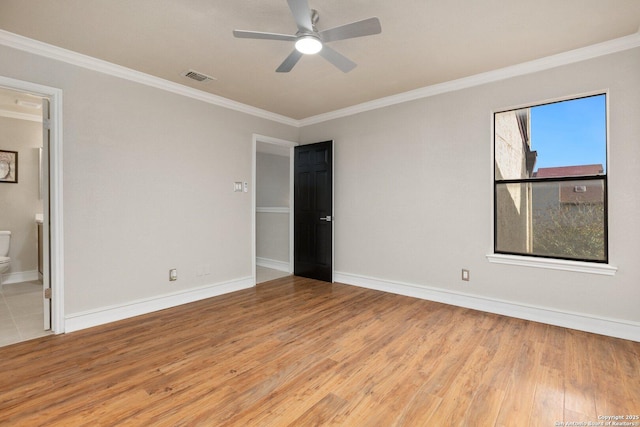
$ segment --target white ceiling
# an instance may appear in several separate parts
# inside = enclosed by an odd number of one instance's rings
[[[321,30],[375,16],[381,20],[382,34],[334,42],[331,47],[359,64],[351,73],[344,74],[319,56],[304,56],[290,73],[275,73],[276,69],[294,47],[288,42],[233,38],[232,29],[239,29],[294,34],[296,27],[285,0],[1,0],[0,5],[0,29],[94,57],[298,120],[388,96],[541,58],[636,33],[640,27],[640,0],[309,0],[309,5],[320,13],[317,28]],[[214,77],[218,80],[198,84],[180,75],[188,68]]]

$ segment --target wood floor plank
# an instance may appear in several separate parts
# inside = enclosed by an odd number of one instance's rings
[[[305,426],[324,426],[332,418],[335,413],[347,404],[345,400],[333,394],[328,394],[328,395],[308,410],[300,417],[289,424],[290,427]]]
[[[480,384],[475,392],[468,409],[461,424],[463,425],[486,426],[495,426],[505,394],[505,391],[487,384]]]
[[[246,410],[228,419],[223,425],[231,426],[236,425],[287,425],[300,417],[315,403],[322,399],[326,392],[318,393],[318,389],[332,378],[334,369],[337,363],[330,359],[323,359],[318,363],[306,370],[295,378],[275,390],[271,394],[263,396],[252,404],[247,406]]]
[[[567,331],[565,343],[565,363],[564,368],[565,374],[565,420],[580,422],[582,420],[594,421],[598,419],[595,402],[595,390],[593,387],[593,376],[591,370],[591,365],[590,356],[587,344],[588,342],[588,334],[577,331]]]
[[[545,365],[541,365],[538,371],[538,375],[532,408],[531,412],[528,417],[529,421],[529,425],[536,426],[556,425],[558,423],[564,422],[564,387],[563,372],[559,370]]]
[[[640,353],[635,350],[635,343],[633,343],[633,356],[628,356],[626,351],[627,343],[623,340],[612,339],[599,336],[595,336],[587,342],[592,369],[592,374],[595,385],[594,385],[597,414],[611,414],[640,415],[640,399],[637,398],[640,387],[638,381],[640,370],[640,364],[631,361],[637,358]],[[610,387],[598,387],[605,382],[609,382]],[[631,397],[636,395],[635,402]]]
[[[468,410],[472,408],[473,398],[475,394],[479,389],[482,384],[481,379],[485,374],[487,364],[492,356],[492,353],[482,346],[475,346],[466,350],[471,352],[463,364],[457,372],[453,380],[442,395],[442,402],[438,409],[429,420],[430,424],[435,425],[442,425],[446,424],[452,426],[466,425],[467,421],[466,414]]]
[[[599,415],[639,413],[640,343],[605,337],[361,288],[288,276],[245,290],[69,334],[47,337],[0,348],[0,425],[20,426],[133,425],[175,426],[182,425],[251,426],[321,425],[396,426],[449,425],[543,426],[565,421],[596,421]]]
[[[541,352],[535,341],[536,340],[525,339],[516,350],[512,366],[510,379],[505,392],[505,398],[502,403],[498,417],[496,421],[496,427],[503,427],[523,425],[529,425],[529,419],[532,409],[540,365]]]
[[[413,393],[407,395],[408,399],[407,404],[394,422],[388,425],[401,426],[427,426],[429,421],[435,413],[439,413],[438,409],[442,402],[442,398],[429,392],[426,387],[421,387]],[[388,417],[392,417],[395,414],[387,414]]]

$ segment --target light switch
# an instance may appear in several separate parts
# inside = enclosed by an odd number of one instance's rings
[[[242,192],[243,190],[243,183],[241,182],[234,182],[234,192]]]

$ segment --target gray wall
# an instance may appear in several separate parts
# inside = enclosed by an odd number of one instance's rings
[[[233,181],[250,181],[253,133],[294,141],[312,142],[333,139],[335,152],[335,267],[337,271],[558,310],[639,322],[640,224],[633,219],[640,210],[640,199],[634,185],[640,172],[640,48],[558,68],[384,108],[297,129],[60,62],[0,46],[0,75],[60,88],[64,91],[64,232],[65,312],[70,314],[199,287],[207,282],[221,282],[251,276],[251,193],[233,193]],[[491,115],[493,111],[601,89],[610,90],[609,209],[610,262],[620,268],[613,277],[487,263],[486,255],[492,251],[492,148]],[[168,283],[167,269],[178,267],[179,281]],[[460,282],[460,268],[471,269],[471,282]],[[196,277],[203,264],[210,264],[211,276]]]
[[[42,202],[39,198],[39,149],[42,145],[42,123],[4,117],[0,117],[0,150],[18,151],[18,184],[0,183],[0,230],[8,230],[12,232],[10,249],[11,267],[7,273],[32,272],[37,270],[37,236],[35,218],[35,213],[42,213]]]
[[[298,129],[90,70],[0,46],[0,75],[59,88],[64,91],[63,131],[64,239],[65,309],[67,315],[196,288],[209,284],[252,277],[251,193],[233,193],[233,181],[251,181],[252,134],[257,133],[287,140],[298,140]],[[169,268],[178,268],[178,282],[168,282]],[[206,264],[212,274],[197,276]]]
[[[640,196],[635,188],[640,170],[640,48],[623,52],[502,81],[405,103],[305,127],[301,130],[301,140],[306,143],[333,138],[335,150],[335,213],[336,217],[335,268],[338,272],[439,289],[555,310],[640,322],[640,265],[637,261],[640,250],[640,223],[635,219],[640,209]],[[552,99],[609,89],[609,229],[610,263],[620,269],[614,277],[489,263],[485,255],[492,253],[492,171],[492,112]],[[471,282],[460,281],[461,268],[470,268]]]
[[[287,156],[258,152],[256,156],[256,203],[257,207],[289,207],[290,187],[290,158]]]

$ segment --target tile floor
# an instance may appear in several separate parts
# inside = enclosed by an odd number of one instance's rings
[[[291,275],[290,273],[285,272],[260,266],[256,266],[256,283],[261,283],[283,277]]]
[[[47,335],[51,333],[50,331],[45,331],[43,325],[43,317],[42,284],[38,281],[28,281],[19,283],[0,285],[0,346],[4,346],[15,343]]]

